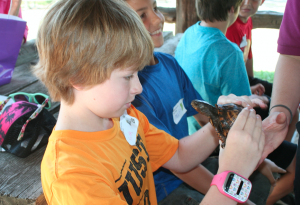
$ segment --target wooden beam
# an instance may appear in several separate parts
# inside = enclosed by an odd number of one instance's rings
[[[196,12],[195,4],[195,0],[177,0],[176,3],[176,34],[179,33],[183,33],[186,29],[194,24],[198,21],[198,18]]]
[[[253,26],[254,30],[256,28],[268,28],[279,29],[282,21],[283,15],[283,13],[276,12],[270,11],[258,11],[253,17],[252,15]],[[188,18],[186,14],[186,9],[183,10],[185,11],[180,11],[183,9],[178,9],[180,13],[184,16],[180,20],[177,27],[176,32],[184,32],[187,27],[185,26],[189,25],[190,26],[197,22],[199,20],[194,17],[194,20],[190,21],[187,19],[188,20],[183,20],[184,17]],[[165,16],[166,22],[171,23],[177,23],[176,18],[176,8],[169,8],[159,7],[159,9],[163,14]],[[184,22],[187,23],[183,27]]]
[[[159,7],[158,7],[158,10],[163,14],[165,18],[165,22],[170,23],[176,23],[176,8]]]
[[[282,21],[283,15],[283,13],[276,12],[270,11],[258,11],[253,17],[252,15],[253,27],[254,28],[268,28],[279,29]]]

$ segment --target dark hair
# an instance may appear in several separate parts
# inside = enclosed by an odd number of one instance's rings
[[[226,21],[228,17],[228,10],[229,12],[232,7],[234,7],[234,11],[237,11],[238,8],[242,2],[242,0],[196,0],[196,8],[198,17],[202,20],[207,21],[213,22],[216,21]]]

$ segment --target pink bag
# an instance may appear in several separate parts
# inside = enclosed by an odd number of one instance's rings
[[[26,22],[20,18],[12,15],[0,14],[0,70],[0,86],[9,83],[11,80],[13,72],[18,56],[22,42],[23,37],[26,26]]]

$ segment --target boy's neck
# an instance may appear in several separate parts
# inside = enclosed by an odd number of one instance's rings
[[[150,61],[150,66],[158,64],[158,59],[156,58],[155,57],[153,53],[151,60]]]
[[[204,21],[202,20],[200,24],[201,26],[206,27],[210,27],[219,29],[225,36],[226,34],[227,29],[230,25],[229,26],[230,22],[228,21],[216,21],[212,22],[208,21]]]
[[[70,106],[63,102],[61,102],[59,114],[56,125],[55,130],[73,130],[85,132],[94,132],[101,131],[109,129],[113,127],[113,123],[111,119],[107,118],[103,118],[99,117],[86,108],[81,107],[77,105],[74,102],[74,104]]]
[[[249,18],[251,17],[246,17],[238,16],[238,17],[243,23],[247,23]]]

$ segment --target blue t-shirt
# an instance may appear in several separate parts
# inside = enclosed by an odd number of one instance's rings
[[[186,73],[197,91],[199,92],[203,99],[213,105],[217,103],[218,98],[222,95],[234,94],[238,96],[245,95],[251,95],[251,92],[244,61],[243,60],[243,55],[239,47],[235,44],[229,41],[223,33],[218,28],[200,26],[200,21],[186,30],[177,47],[175,53],[175,58]],[[189,128],[189,134],[193,133],[200,127],[193,118],[188,118]]]
[[[195,99],[202,99],[195,89],[185,73],[174,58],[168,54],[154,52],[154,56],[158,60],[158,64],[151,66],[146,66],[138,75],[144,91],[134,99],[133,105],[139,110],[145,114],[151,124],[165,131],[178,139],[188,136],[188,130],[187,117],[197,114],[197,112],[191,105],[191,101]],[[179,179],[168,170],[163,168],[161,168],[154,173],[154,177],[158,202],[162,200],[183,182]],[[187,110],[176,125],[173,118],[173,109],[182,98],[183,107]]]

